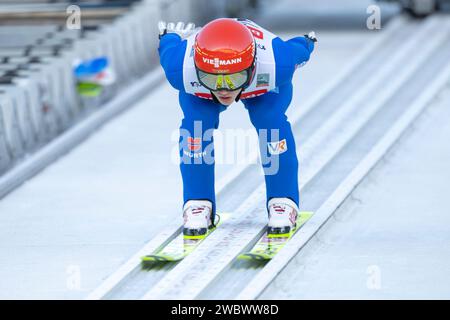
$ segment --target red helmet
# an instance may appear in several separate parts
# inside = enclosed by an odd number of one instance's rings
[[[254,72],[256,49],[255,42],[252,33],[247,27],[236,20],[227,18],[220,18],[212,21],[203,27],[196,37],[195,42],[194,62],[199,80],[204,86],[211,90],[235,90],[249,85],[252,79]]]

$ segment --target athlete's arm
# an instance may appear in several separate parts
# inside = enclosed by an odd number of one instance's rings
[[[187,42],[182,40],[178,34],[174,33],[167,33],[161,37],[158,50],[160,58],[160,62],[162,67],[169,82],[175,89],[180,90],[184,89],[183,80],[183,64],[186,47]]]
[[[313,52],[315,42],[318,42],[314,32],[311,32],[303,37],[296,37],[289,40],[287,42],[291,49],[291,54],[293,61],[294,65],[297,67],[302,65],[308,61],[312,52]]]
[[[273,46],[276,64],[276,86],[278,87],[292,81],[293,74],[296,68],[306,63],[310,58],[310,56],[314,49],[314,44],[317,40],[313,32],[308,35],[303,37],[296,37],[286,41],[284,41],[277,37],[273,41]]]
[[[160,62],[165,72],[167,78],[169,82],[175,89],[180,90],[184,89],[183,80],[183,65],[186,46],[187,42],[182,40],[184,39],[196,31],[194,23],[189,23],[185,26],[184,22],[172,23],[167,23],[163,21],[158,22],[160,44],[158,50],[160,58]]]

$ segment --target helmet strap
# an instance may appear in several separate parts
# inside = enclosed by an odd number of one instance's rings
[[[217,98],[213,92],[211,91],[210,90],[212,97],[212,98],[215,103],[219,103],[220,104],[219,100]]]
[[[240,99],[241,95],[243,91],[243,89],[241,89],[241,90],[237,96],[236,95],[235,102],[238,102]]]
[[[213,92],[213,91],[210,90],[210,91],[212,98],[213,102],[218,103],[220,104],[219,100],[217,98]],[[242,87],[241,90],[235,99],[235,102],[238,102],[240,99],[241,95],[244,90]]]

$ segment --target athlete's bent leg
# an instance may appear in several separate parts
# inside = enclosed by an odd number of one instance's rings
[[[292,83],[279,88],[279,93],[271,92],[255,98],[243,100],[244,104],[248,110],[251,121],[258,133],[260,144],[260,149],[262,162],[265,175],[267,202],[272,198],[281,198],[285,197],[290,199],[299,205],[298,174],[298,159],[297,159],[295,142],[290,124],[285,113],[292,99]]]
[[[214,168],[214,153],[213,130],[218,128],[219,122],[219,114],[226,108],[221,105],[205,99],[199,98],[181,91],[179,95],[179,100],[184,116],[180,128],[180,138],[179,142],[180,150],[180,166],[183,183],[183,196],[184,204],[190,200],[209,200],[212,204],[212,212],[214,217],[215,209]]]

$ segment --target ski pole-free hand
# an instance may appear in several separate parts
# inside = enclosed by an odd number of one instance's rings
[[[167,23],[164,21],[159,21],[158,23],[159,35],[159,39],[166,34],[171,33],[175,33],[179,35],[182,39],[184,39],[188,37],[198,29],[199,28],[195,29],[195,24],[191,22],[189,22],[186,26],[184,22],[177,22],[176,24],[172,22]]]
[[[303,36],[306,38],[315,43],[316,42],[318,41],[314,31],[310,31],[312,32],[309,32],[309,34]]]

